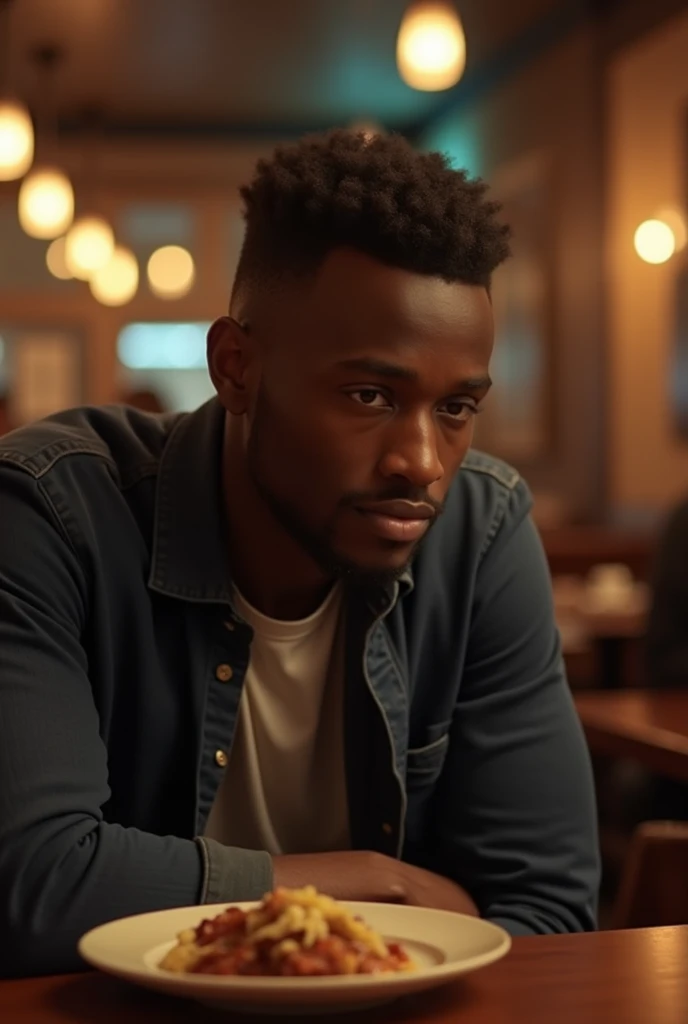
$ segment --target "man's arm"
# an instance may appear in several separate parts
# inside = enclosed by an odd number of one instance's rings
[[[43,486],[20,470],[0,469],[0,949],[0,976],[71,971],[83,966],[76,953],[76,943],[82,932],[112,918],[212,899],[255,898],[272,885],[270,857],[169,836],[163,837],[103,821],[102,807],[109,798],[107,756],[89,681],[87,658],[80,641],[87,613],[88,585],[70,537]]]
[[[574,931],[594,928],[599,871],[595,805],[588,753],[565,676],[554,619],[549,572],[540,541],[527,513],[530,501],[524,484],[513,491],[502,525],[479,570],[465,672],[451,730],[449,750],[433,806],[434,834],[430,842],[435,851],[428,866],[460,882],[475,900],[482,915],[503,925],[513,934]]]
[[[653,596],[648,625],[646,647],[646,660],[649,685],[656,687],[678,687],[688,688],[688,501],[674,510],[661,536],[654,569]]]

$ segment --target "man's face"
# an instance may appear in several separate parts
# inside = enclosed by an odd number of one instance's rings
[[[485,288],[453,283],[389,267],[354,251],[341,249],[331,253],[312,282],[296,285],[268,314],[248,324],[259,369],[253,373],[244,433],[247,468],[256,490],[282,525],[326,572],[372,581],[393,580],[406,568],[414,551],[441,512],[448,488],[472,440],[474,413],[489,387],[488,368],[493,339],[492,309]]]

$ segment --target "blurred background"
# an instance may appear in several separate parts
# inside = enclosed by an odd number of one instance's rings
[[[212,393],[205,367],[205,334],[210,321],[225,311],[243,234],[237,188],[250,177],[256,160],[283,140],[328,127],[401,132],[419,147],[444,150],[456,165],[488,179],[514,229],[514,257],[495,275],[494,296],[498,337],[493,388],[475,443],[518,466],[534,490],[536,516],[551,568],[565,652],[573,690],[629,690],[656,684],[644,654],[657,551],[667,514],[688,492],[688,1],[677,0],[469,0],[429,3],[383,0],[0,0],[0,433],[67,406],[125,400],[150,410],[192,410]],[[598,758],[606,863],[621,865],[636,811],[616,813],[638,778]],[[688,704],[683,769],[688,783]]]

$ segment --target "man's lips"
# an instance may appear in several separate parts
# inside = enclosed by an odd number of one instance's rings
[[[433,518],[435,514],[434,508],[428,502],[413,502],[406,500],[388,500],[378,502],[361,504],[357,506],[360,511],[373,513],[396,519],[417,521]]]
[[[403,543],[412,543],[420,539],[429,527],[430,521],[435,515],[435,509],[426,502],[417,503],[404,500],[391,500],[357,505],[357,511],[366,517],[375,533],[382,538]]]

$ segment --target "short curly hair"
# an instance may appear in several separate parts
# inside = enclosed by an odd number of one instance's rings
[[[296,143],[277,147],[271,159],[259,160],[253,181],[240,190],[245,204],[246,231],[234,288],[272,283],[289,276],[302,276],[315,272],[330,250],[339,247],[351,247],[389,265],[450,281],[489,287],[493,270],[509,255],[509,228],[498,220],[499,204],[486,198],[487,184],[451,167],[447,158],[438,152],[420,152],[401,136],[393,134],[370,134],[337,128],[326,133],[307,136]]]

